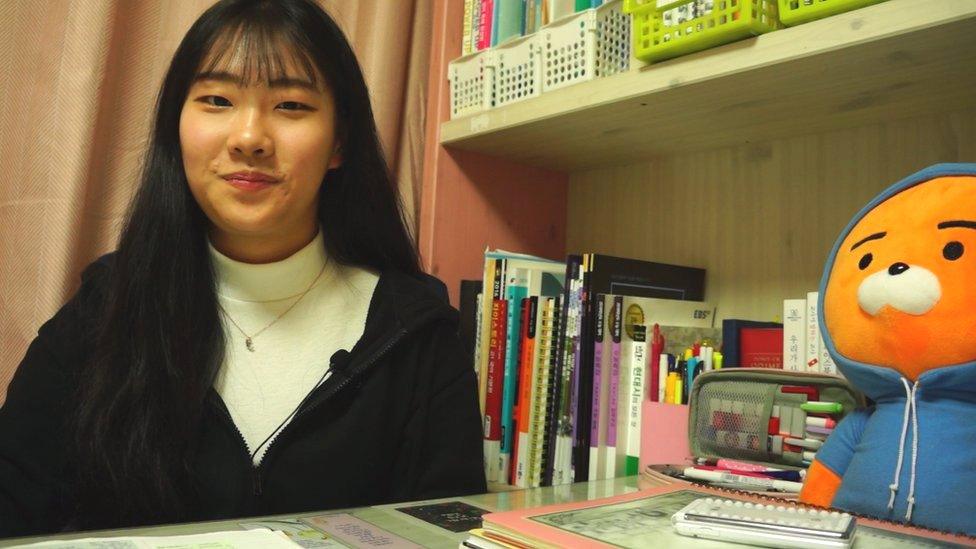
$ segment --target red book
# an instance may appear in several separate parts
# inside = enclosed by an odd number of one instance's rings
[[[479,21],[478,38],[478,51],[492,47],[491,41],[493,18],[494,4],[494,0],[480,0],[481,6],[481,13]]]
[[[751,367],[783,369],[783,328],[769,328],[743,327],[740,331],[739,351],[740,367]]]
[[[537,297],[522,298],[521,310],[520,341],[520,353],[518,369],[518,393],[513,408],[513,444],[510,462],[510,484],[517,485],[519,478],[523,478],[527,471],[527,461],[519,457],[519,451],[527,452],[526,448],[520,448],[520,436],[523,432],[527,437],[530,406],[531,382],[533,367],[531,359],[534,349]],[[525,487],[524,483],[519,485]]]
[[[485,439],[501,441],[501,412],[506,342],[507,316],[507,301],[503,299],[495,299],[492,305],[487,376],[486,405],[485,418],[487,427]]]

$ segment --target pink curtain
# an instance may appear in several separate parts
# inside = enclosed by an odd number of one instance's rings
[[[114,249],[123,213],[136,185],[136,177],[147,140],[154,99],[171,56],[186,30],[213,0],[1,0],[0,5],[0,153],[0,165],[6,175],[0,187],[0,394],[5,395],[8,383],[36,331],[76,290],[81,269],[99,255]],[[369,84],[382,143],[398,180],[411,227],[418,217],[431,14],[430,0],[318,0],[342,25],[358,54]]]

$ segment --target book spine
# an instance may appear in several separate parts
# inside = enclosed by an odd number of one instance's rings
[[[579,337],[574,362],[576,369],[574,395],[577,400],[574,406],[574,433],[573,448],[574,482],[584,482],[589,480],[590,440],[592,416],[592,386],[594,381],[593,366],[593,320],[594,314],[590,292],[590,276],[593,254],[585,254],[581,276]]]
[[[564,323],[565,328],[561,330],[561,351],[558,393],[558,420],[556,421],[552,484],[562,484],[573,481],[571,458],[572,450],[574,409],[572,410],[574,382],[574,348],[578,336],[579,304],[579,274],[582,260],[577,256],[572,259],[572,278],[568,285],[569,293],[565,306]]]
[[[521,303],[526,294],[527,277],[524,269],[515,267],[506,279],[505,298],[507,305],[505,340],[504,367],[501,416],[502,434],[500,453],[500,471],[498,482],[507,484],[511,482],[510,475],[513,443],[515,432],[513,425],[513,410],[518,387],[518,367],[521,320]]]
[[[605,435],[606,431],[606,413],[601,413],[601,406],[606,409],[609,405],[605,394],[609,388],[603,381],[604,371],[602,367],[603,329],[603,320],[605,316],[605,296],[602,294],[594,298],[593,339],[593,376],[591,409],[589,475],[590,480],[594,480],[606,478],[603,473],[601,454],[606,445]],[[601,433],[601,422],[603,427]]]
[[[570,299],[572,295],[580,262],[580,256],[567,256],[566,271],[563,295],[559,301],[559,310],[558,335],[555,336],[553,352],[554,358],[551,372],[549,412],[547,419],[547,444],[545,458],[546,465],[543,474],[542,486],[548,486],[554,483],[557,464],[557,440],[560,436],[559,431],[566,427],[567,421],[563,419],[563,399],[567,396],[569,387],[566,363],[566,349],[568,338],[570,310]],[[566,390],[562,390],[565,384]]]
[[[472,21],[471,48],[472,52],[480,51],[481,23],[482,0],[473,0]]]
[[[806,299],[785,299],[783,307],[784,339],[783,346],[784,354],[783,370],[802,372],[806,370]]]
[[[808,292],[806,302],[806,330],[805,371],[818,374],[821,370],[820,361],[820,334],[818,320],[818,306],[817,304],[818,292]]]
[[[476,322],[475,333],[480,336],[475,338],[473,353],[474,357],[474,368],[476,373],[480,372],[479,366],[481,362],[482,345],[482,341],[480,337],[483,323],[483,316],[480,312],[483,310],[484,293],[479,293],[476,297],[476,309],[479,313],[476,317]]]
[[[537,297],[529,297],[522,300],[521,309],[522,318],[520,334],[520,352],[518,374],[518,395],[513,413],[513,428],[515,432],[515,438],[513,446],[513,470],[510,474],[514,484],[519,487],[527,487],[529,445],[528,436],[531,401],[530,399],[533,371],[531,359],[534,349],[536,334],[535,326]]]
[[[540,486],[552,486],[554,451],[554,435],[556,428],[558,389],[560,378],[558,368],[561,352],[559,345],[559,335],[563,330],[563,296],[559,296],[554,300],[553,315],[553,323],[548,360],[549,368],[547,386],[546,409],[543,425],[544,429],[542,453],[540,463]]]
[[[624,329],[628,335],[630,348],[625,355],[628,359],[628,365],[625,371],[627,379],[627,385],[621,388],[627,393],[626,408],[626,421],[624,427],[626,433],[623,443],[617,448],[622,448],[622,453],[619,449],[617,454],[623,456],[621,467],[625,476],[639,475],[639,464],[641,440],[641,425],[642,403],[645,391],[647,359],[646,325],[635,324]]]
[[[533,372],[529,426],[529,437],[530,443],[528,461],[529,465],[528,482],[529,487],[539,487],[541,482],[541,469],[543,441],[545,430],[546,407],[548,391],[549,357],[552,338],[554,298],[545,298],[541,306],[541,311],[537,310],[538,318],[533,363]]]
[[[462,56],[472,52],[472,38],[473,20],[474,4],[476,0],[465,0],[464,3],[462,41],[461,50]]]
[[[480,51],[491,47],[491,38],[493,14],[493,0],[480,0],[478,39],[478,50]]]
[[[502,397],[502,385],[504,373],[505,331],[505,317],[507,313],[507,302],[502,299],[494,299],[491,318],[491,334],[489,348],[489,362],[487,386],[485,423],[486,436],[485,455],[487,470],[487,479],[492,482],[499,481],[500,451],[502,435],[501,417]]]
[[[610,377],[607,434],[607,455],[612,456],[615,462],[618,451],[620,428],[621,358],[622,329],[623,319],[623,296],[614,296],[613,307],[610,313],[612,317],[611,334]],[[614,476],[620,476],[620,470],[615,466]]]

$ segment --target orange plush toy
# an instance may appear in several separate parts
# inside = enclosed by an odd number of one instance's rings
[[[828,259],[820,289],[820,324],[826,346],[847,379],[875,402],[873,406],[849,414],[836,428],[812,462],[800,500],[818,505],[834,507],[874,517],[917,524],[938,529],[976,534],[976,515],[970,507],[976,495],[976,164],[940,164],[916,173],[883,192],[858,213],[838,239]]]

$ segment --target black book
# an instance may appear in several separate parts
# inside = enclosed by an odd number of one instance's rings
[[[477,297],[482,291],[483,284],[481,280],[460,280],[459,308],[459,327],[458,334],[461,341],[469,353],[473,355],[476,339],[479,335],[476,333],[477,319],[479,312],[477,305]]]

